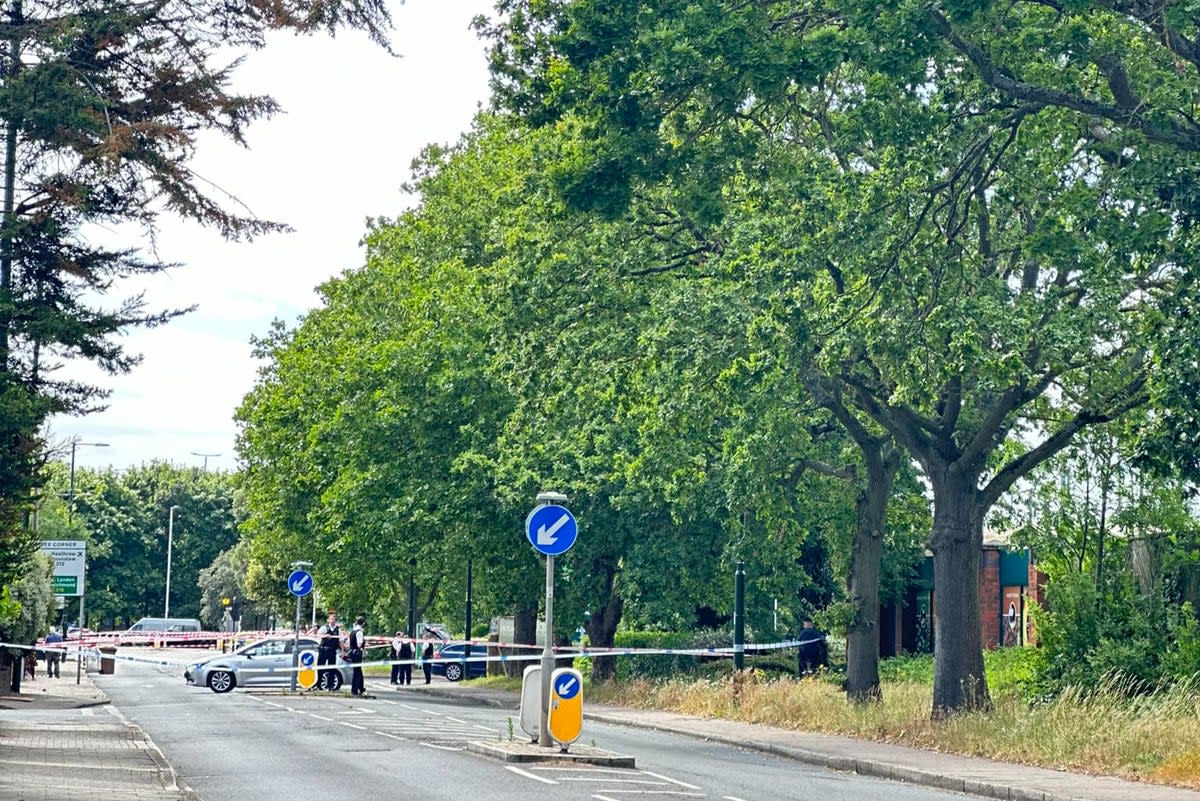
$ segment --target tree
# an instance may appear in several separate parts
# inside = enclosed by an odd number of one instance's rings
[[[1164,189],[1187,169],[1152,146],[1135,166],[1076,134],[1077,122],[1065,110],[1036,103],[1014,104],[963,70],[963,54],[935,38],[921,38],[913,9],[813,4],[701,2],[613,5],[581,1],[561,4],[507,3],[507,23],[494,29],[496,82],[502,100],[534,122],[575,129],[594,157],[563,165],[559,184],[564,197],[583,209],[617,213],[647,186],[669,181],[714,200],[761,176],[762,231],[754,247],[769,254],[757,279],[778,281],[784,320],[799,319],[797,342],[810,347],[817,385],[839,395],[919,462],[932,489],[935,513],[930,537],[939,587],[934,714],[988,706],[978,639],[977,564],[984,517],[1015,480],[1061,449],[1084,427],[1113,419],[1148,400],[1148,354],[1164,346],[1161,303],[1176,292],[1189,263],[1190,228],[1171,225],[1190,200]],[[811,298],[811,314],[797,307],[796,297]]]
[[[389,17],[383,0],[301,0],[288,4],[161,1],[153,4],[116,0],[94,3],[11,0],[3,11],[0,92],[0,121],[4,129],[3,194],[0,207],[0,550],[2,568],[23,548],[16,531],[32,501],[43,447],[36,432],[50,413],[85,413],[103,400],[104,389],[55,377],[55,367],[65,359],[86,359],[112,375],[132,368],[138,357],[123,351],[118,335],[132,325],[160,325],[181,312],[147,309],[139,296],[114,303],[105,299],[123,278],[161,271],[171,266],[131,248],[108,248],[94,241],[90,228],[128,224],[152,234],[161,213],[173,214],[212,226],[227,237],[247,237],[284,228],[231,210],[187,167],[199,132],[211,131],[244,145],[248,125],[279,110],[271,97],[234,94],[229,87],[238,62],[227,63],[220,50],[261,48],[270,30],[289,29],[300,33],[358,28],[384,47]]]

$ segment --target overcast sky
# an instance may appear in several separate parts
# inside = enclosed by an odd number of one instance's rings
[[[159,256],[183,266],[125,291],[144,289],[151,308],[199,307],[196,311],[158,330],[131,332],[125,339],[130,351],[143,354],[144,362],[129,375],[109,378],[79,367],[72,371],[112,388],[108,410],[85,417],[55,417],[50,426],[51,441],[105,442],[109,447],[78,446],[77,465],[123,467],[155,459],[199,467],[205,459],[192,453],[220,454],[207,460],[209,468],[236,468],[234,410],[254,382],[256,365],[250,354],[250,337],[264,333],[276,316],[290,323],[316,303],[315,287],[326,279],[362,264],[366,217],[393,216],[415,202],[399,188],[409,177],[409,164],[426,143],[456,141],[488,95],[485,47],[468,26],[475,15],[491,13],[491,0],[412,0],[393,6],[395,59],[358,34],[340,34],[337,38],[276,36],[265,50],[250,55],[236,76],[237,92],[270,94],[280,102],[285,112],[250,129],[248,151],[211,137],[203,140],[193,166],[200,175],[244,202],[258,217],[289,223],[295,232],[264,237],[252,243],[228,243],[198,226],[164,218],[158,242]]]

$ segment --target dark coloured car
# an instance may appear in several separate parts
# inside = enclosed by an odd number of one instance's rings
[[[487,663],[479,658],[487,656],[486,646],[481,644],[472,644],[470,662],[464,662],[465,654],[465,643],[452,643],[442,646],[435,654],[431,669],[434,674],[444,676],[448,681],[455,682],[462,680],[465,676],[469,678],[478,678],[486,675]]]

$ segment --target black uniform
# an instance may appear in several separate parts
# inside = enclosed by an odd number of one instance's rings
[[[422,667],[426,684],[431,683],[432,660],[434,655],[434,647],[431,641],[426,645],[422,653]]]
[[[352,674],[351,695],[361,695],[365,693],[364,677],[361,665],[364,657],[365,635],[362,629],[356,625],[350,632],[348,647],[347,651],[349,660],[354,665]]]
[[[393,666],[392,677],[392,683],[398,683],[404,685],[411,685],[412,677],[412,664],[400,664]],[[393,655],[393,659],[402,661],[413,659],[413,649],[410,641],[404,640]]]

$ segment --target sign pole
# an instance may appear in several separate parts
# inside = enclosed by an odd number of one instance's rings
[[[297,691],[298,674],[296,669],[299,664],[299,651],[298,646],[301,609],[301,597],[297,595],[296,600],[294,627],[294,639],[292,657],[292,661],[291,684],[290,689],[293,693]]]
[[[296,561],[291,564],[292,571],[286,582],[288,590],[296,599],[292,656],[292,668],[290,682],[290,691],[296,693],[298,686],[299,650],[299,636],[302,598],[315,590],[313,576],[304,569],[311,567],[313,563],[302,561]]]
[[[83,642],[83,631],[85,627],[85,592],[80,592],[80,611],[78,628],[79,630],[79,638],[77,650],[77,685],[81,684],[82,664]]]
[[[554,555],[546,555],[546,579],[544,648],[541,657],[541,711],[538,746],[549,747],[553,746],[549,729],[550,696],[554,659],[552,646],[553,632]]]

